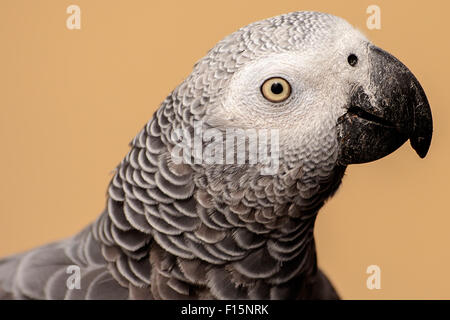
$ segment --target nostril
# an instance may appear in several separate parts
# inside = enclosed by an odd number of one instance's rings
[[[354,65],[355,67],[358,61],[358,57],[354,54],[350,54],[347,59],[350,66],[354,67]]]

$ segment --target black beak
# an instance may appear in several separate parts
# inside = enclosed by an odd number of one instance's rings
[[[347,113],[338,120],[338,137],[340,148],[339,163],[343,165],[373,161],[383,157],[393,152],[409,139],[412,147],[422,159],[426,156],[431,142],[433,128],[431,111],[424,91],[415,77],[404,64],[388,53],[374,46],[369,46],[370,85],[366,87],[356,85],[350,98]]]

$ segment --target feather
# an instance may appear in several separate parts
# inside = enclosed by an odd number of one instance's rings
[[[49,245],[38,250],[32,251],[25,255],[18,266],[16,278],[18,288],[24,295],[33,299],[43,299],[45,295],[44,289],[51,276],[60,270],[65,269],[73,263],[65,254],[63,248],[56,247],[55,245]]]
[[[108,271],[104,271],[96,276],[89,285],[87,290],[86,297],[87,300],[121,300],[128,299],[129,295],[128,289],[121,286],[118,283],[111,275]]]
[[[216,243],[222,240],[226,237],[226,232],[222,231],[215,230],[207,227],[206,225],[202,224],[200,226],[194,233],[197,238],[203,242],[211,244]]]
[[[115,241],[118,244],[122,247],[130,251],[136,251],[145,245],[149,240],[148,235],[138,231],[134,230],[127,231],[123,231],[119,229],[112,225],[112,234]]]
[[[150,276],[151,270],[150,263],[148,258],[144,258],[139,260],[131,259],[127,259],[131,271],[142,281],[146,284],[150,285]]]
[[[109,199],[108,200],[108,212],[109,216],[113,222],[116,227],[123,231],[127,231],[132,229],[131,225],[129,223],[125,217],[123,210],[123,202],[119,202],[115,201],[111,198]]]
[[[219,299],[244,299],[247,295],[245,288],[237,286],[232,282],[230,280],[229,282],[230,276],[223,268],[213,268],[207,272],[207,277],[208,285],[213,295]]]
[[[249,278],[256,279],[269,278],[275,274],[279,271],[281,267],[281,263],[270,256],[265,248],[261,248],[254,251],[249,254],[243,259],[239,261],[233,263],[233,267],[237,270],[236,271]]]
[[[130,267],[128,262],[129,258],[125,256],[122,255],[117,261],[116,263],[118,271],[119,271],[124,278],[134,286],[139,287],[145,287],[147,284],[143,281],[136,275],[135,275],[133,271]]]
[[[80,276],[81,274],[80,284],[79,288],[75,287],[71,288],[67,287],[66,282],[68,278],[68,273],[65,280],[63,277],[58,279],[61,282],[53,284],[55,286],[62,286],[66,288],[66,293],[64,299],[69,300],[82,300],[86,299],[88,289],[93,280],[101,273],[104,272],[105,268],[98,268],[94,269],[81,269]]]
[[[173,241],[170,240],[174,239],[177,239],[177,237],[170,237],[162,233],[157,232],[153,235],[155,240],[159,245],[170,253],[177,257],[180,257],[190,259],[194,258],[194,256],[190,249],[179,246]]]

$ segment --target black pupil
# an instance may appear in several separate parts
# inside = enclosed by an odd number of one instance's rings
[[[357,64],[358,60],[357,56],[353,54],[350,54],[348,57],[348,62],[351,66],[355,66]]]
[[[279,94],[283,92],[283,86],[282,84],[278,82],[274,82],[271,86],[271,92],[275,94]]]

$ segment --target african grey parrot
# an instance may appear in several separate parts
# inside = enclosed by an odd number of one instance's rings
[[[393,56],[372,44],[358,31],[341,18],[319,12],[293,12],[251,24],[224,38],[196,64],[192,72],[163,102],[152,118],[131,142],[131,149],[117,168],[108,189],[106,208],[96,221],[71,238],[0,260],[0,297],[10,299],[332,299],[339,297],[323,273],[318,269],[313,232],[316,215],[324,203],[338,188],[347,165],[372,161],[384,157],[398,148],[408,139],[420,157],[424,157],[429,149],[432,133],[431,111],[423,89],[412,73]],[[175,161],[174,151],[184,138],[182,132],[196,138],[195,123],[201,123],[206,130],[222,133],[231,128],[277,131],[278,136],[267,146],[277,157],[278,169],[268,175],[262,169],[268,162],[238,163],[195,161]],[[73,266],[80,268],[81,282],[79,287],[70,287],[67,281]],[[223,154],[237,152],[235,146],[229,147],[223,142]]]

